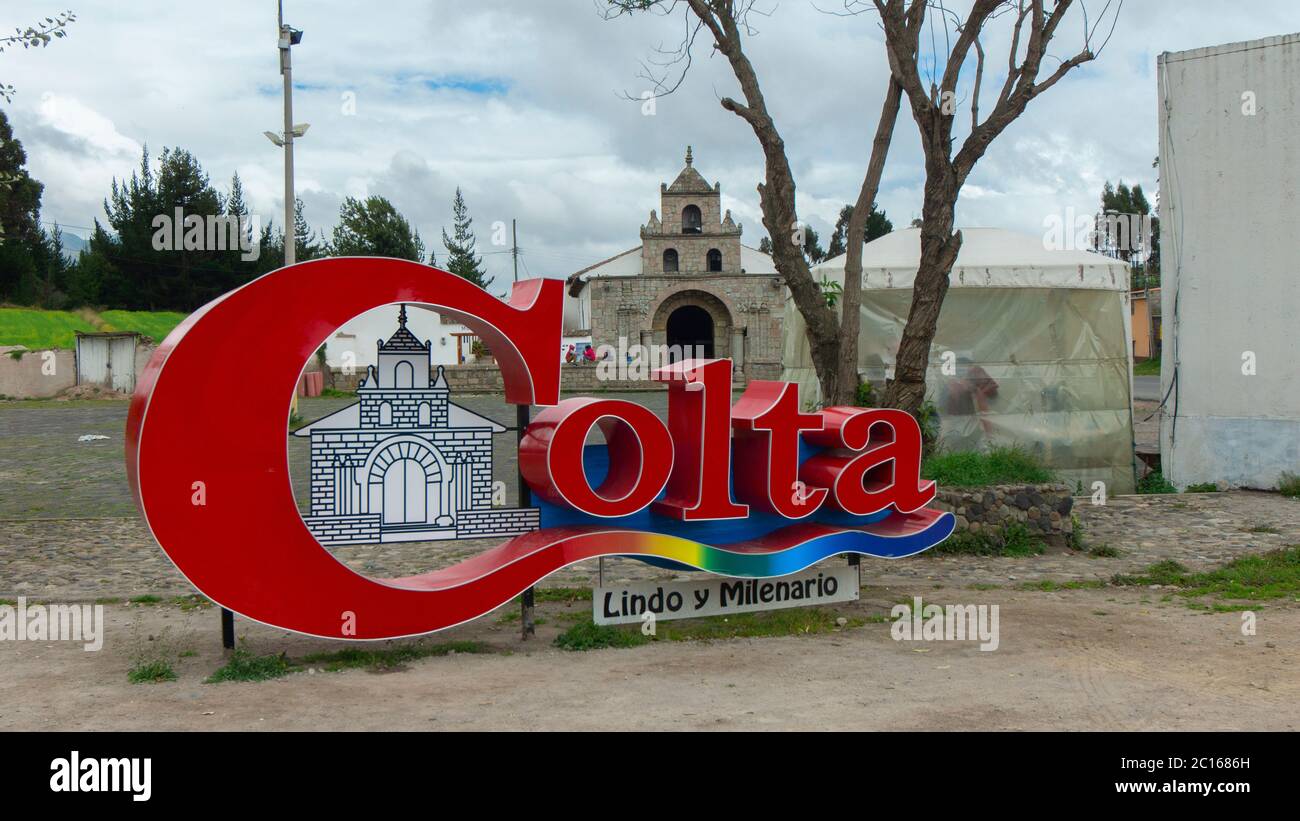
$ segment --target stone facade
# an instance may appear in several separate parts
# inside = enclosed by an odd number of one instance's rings
[[[1011,523],[1022,523],[1032,532],[1039,532],[1047,544],[1057,547],[1065,547],[1073,531],[1071,515],[1073,500],[1069,486],[1064,484],[1040,484],[1036,485],[1004,485],[970,488],[940,487],[931,507],[953,513],[956,518],[956,530],[978,532],[985,529],[999,529]]]
[[[618,348],[622,338],[625,345],[692,346],[699,356],[734,359],[736,380],[780,378],[781,366],[783,290],[779,277],[774,272],[758,273],[744,270],[741,228],[721,206],[720,185],[708,183],[693,166],[693,158],[688,147],[685,167],[672,184],[661,184],[659,210],[651,210],[648,222],[641,227],[640,272],[633,276],[605,276],[597,265],[569,277],[571,295],[590,288],[589,330],[594,345]]]

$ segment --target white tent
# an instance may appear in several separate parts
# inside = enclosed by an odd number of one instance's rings
[[[1014,443],[1038,455],[1061,480],[1090,492],[1094,481],[1104,481],[1109,494],[1134,492],[1128,265],[1092,252],[1047,250],[1043,238],[999,229],[963,229],[963,245],[953,269],[931,352],[927,395],[939,414],[941,447],[962,450]],[[864,246],[862,320],[859,341],[859,374],[880,387],[893,372],[898,343],[907,319],[920,250],[920,229],[894,231]],[[820,393],[801,316],[788,298],[785,307],[784,380],[799,382],[805,402],[818,400]],[[813,267],[815,279],[843,284],[844,260],[842,255]]]

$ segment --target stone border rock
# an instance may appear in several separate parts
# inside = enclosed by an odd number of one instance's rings
[[[990,529],[997,530],[1014,522],[1023,523],[1031,532],[1038,531],[1046,543],[1055,547],[1067,547],[1073,527],[1070,513],[1074,502],[1070,486],[1059,483],[963,487],[939,487],[931,507],[953,513],[957,521],[956,530],[974,533]]]

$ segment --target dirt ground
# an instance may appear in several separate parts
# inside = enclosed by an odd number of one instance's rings
[[[0,730],[214,729],[949,729],[1294,730],[1300,721],[1300,603],[1283,598],[1258,607],[1255,635],[1243,635],[1241,613],[1190,609],[1172,590],[1104,585],[1113,575],[1138,573],[1153,563],[1172,560],[1200,572],[1232,559],[1300,543],[1300,500],[1253,492],[1117,497],[1104,506],[1075,504],[1089,545],[1112,551],[1058,551],[1022,558],[930,554],[891,562],[864,560],[862,600],[828,609],[849,620],[844,628],[825,634],[683,642],[659,641],[633,648],[571,652],[553,645],[560,632],[591,616],[590,601],[539,603],[537,637],[521,642],[515,604],[424,642],[479,641],[488,652],[426,657],[377,673],[364,668],[331,673],[302,661],[308,653],[339,651],[340,645],[237,620],[239,642],[253,654],[286,654],[302,671],[264,682],[204,683],[225,661],[216,608],[182,609],[171,597],[194,592],[155,545],[132,506],[123,476],[120,439],[124,402],[0,403],[0,599],[64,603],[104,600],[105,648],[93,653],[72,642],[0,641]],[[933,604],[998,605],[1001,645],[983,653],[976,642],[894,641],[888,617],[892,605],[918,595]],[[466,541],[450,552],[444,544],[340,548],[335,555],[360,572],[377,577],[403,576],[444,565],[479,547]],[[160,684],[130,684],[127,675],[140,656],[168,660],[179,678]],[[637,562],[612,559],[606,577],[622,583],[674,575]],[[596,563],[584,562],[553,575],[544,584],[590,588]],[[1155,420],[1141,421],[1154,407],[1140,409],[1134,434],[1140,444],[1154,442]],[[306,400],[312,414],[328,412],[339,400]],[[504,441],[497,466],[509,474],[514,452]],[[491,413],[495,399],[467,398],[477,411]],[[1055,592],[1022,588],[1038,584],[1078,586]],[[306,454],[290,443],[291,463],[302,464]],[[145,593],[161,604],[126,604]],[[646,404],[662,412],[663,397],[650,395]],[[77,443],[87,433],[111,439]]]
[[[1239,613],[1201,614],[1144,587],[1061,591],[864,588],[862,601],[838,608],[846,616],[883,616],[894,602],[919,592],[927,602],[1000,605],[1000,647],[983,653],[974,642],[894,641],[888,623],[869,623],[825,635],[655,643],[632,648],[573,652],[555,648],[551,641],[568,622],[565,615],[589,611],[589,602],[539,604],[538,636],[522,643],[517,621],[501,622],[510,608],[435,637],[435,641],[479,640],[493,652],[425,658],[383,673],[311,669],[266,682],[203,683],[223,662],[216,609],[184,611],[172,605],[106,605],[110,642],[102,652],[86,652],[70,642],[0,642],[0,729],[337,730],[506,729],[897,729],[1294,730],[1300,722],[1300,604],[1273,605],[1258,612],[1257,635],[1243,637]],[[288,653],[292,658],[338,646],[241,621],[237,629],[243,644],[255,653]],[[133,685],[126,681],[133,654],[150,636],[176,660],[177,682]]]

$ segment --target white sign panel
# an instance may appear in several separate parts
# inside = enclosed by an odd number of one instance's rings
[[[856,565],[816,569],[777,578],[737,578],[710,576],[699,581],[644,583],[596,587],[593,597],[593,620],[600,625],[640,623],[645,612],[652,612],[657,620],[703,617],[851,601],[859,599],[859,574]]]

